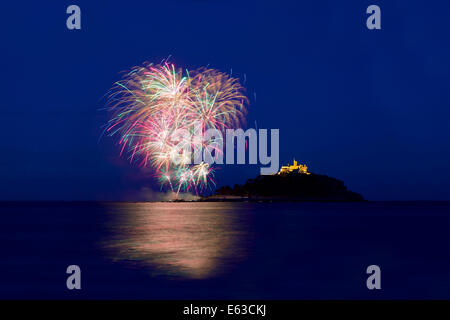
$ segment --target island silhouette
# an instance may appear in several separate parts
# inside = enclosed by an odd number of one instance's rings
[[[364,201],[363,196],[355,192],[348,190],[343,181],[324,175],[308,172],[307,165],[299,165],[294,159],[294,164],[281,167],[280,171],[272,175],[260,175],[253,179],[248,179],[243,185],[235,184],[233,187],[227,186],[222,187],[216,190],[215,194],[207,197],[202,197],[199,201]]]

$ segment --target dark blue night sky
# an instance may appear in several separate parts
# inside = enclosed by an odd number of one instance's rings
[[[158,62],[169,56],[172,63],[191,69],[208,65],[244,79],[250,100],[248,126],[280,129],[280,159],[282,163],[292,162],[293,157],[309,166],[311,171],[342,179],[351,190],[361,193],[369,200],[450,200],[450,89],[450,2],[446,0],[424,1],[335,1],[232,1],[228,0],[164,1],[74,1],[35,1],[27,3],[9,1],[2,4],[0,23],[1,116],[0,200],[139,200],[146,188],[159,190],[148,173],[132,167],[126,160],[118,157],[119,149],[112,138],[99,138],[107,118],[102,97],[120,76],[120,72],[145,61]],[[219,185],[240,183],[257,175],[260,167],[224,166],[215,175]],[[82,31],[69,31],[66,27],[66,7],[71,4],[80,5],[82,14]],[[372,4],[380,5],[382,12],[382,30],[369,31],[366,27],[366,7]]]

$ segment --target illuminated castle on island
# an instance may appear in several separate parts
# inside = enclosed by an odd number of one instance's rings
[[[295,172],[308,175],[310,174],[307,170],[307,166],[305,165],[298,165],[296,160],[294,158],[293,163],[293,165],[289,166],[289,164],[286,166],[282,166],[280,170],[277,174],[281,174]]]

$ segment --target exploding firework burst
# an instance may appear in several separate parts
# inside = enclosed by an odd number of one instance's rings
[[[174,192],[189,191],[199,193],[214,182],[213,178],[214,168],[207,163],[192,164],[191,154],[185,150],[201,150],[208,142],[200,138],[206,130],[215,129],[222,132],[229,128],[236,128],[244,123],[248,100],[239,80],[217,70],[203,68],[189,72],[167,63],[159,64],[146,63],[142,66],[135,67],[125,74],[124,78],[113,86],[108,96],[108,107],[111,113],[111,118],[106,127],[106,133],[110,136],[119,136],[120,154],[126,153],[130,161],[140,166],[153,168],[162,186],[167,186]],[[181,143],[172,139],[179,132],[184,132],[194,136]]]

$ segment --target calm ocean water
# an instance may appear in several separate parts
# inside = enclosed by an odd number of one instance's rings
[[[406,298],[450,299],[450,202],[369,202],[365,203],[6,203],[0,204],[0,245],[1,249],[0,278],[0,298],[106,299],[110,298],[133,299],[376,299]],[[73,264],[81,266],[82,289],[69,291],[66,287],[66,267]],[[366,287],[366,267],[373,264],[381,266],[381,290],[369,291]]]

